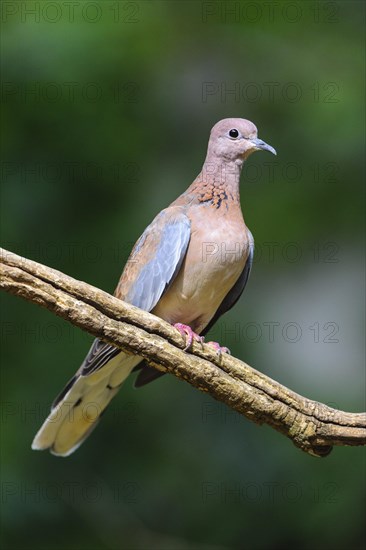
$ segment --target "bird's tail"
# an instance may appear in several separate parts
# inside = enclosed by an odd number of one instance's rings
[[[102,414],[134,367],[140,362],[141,358],[121,352],[100,369],[86,376],[77,374],[73,377],[53,403],[50,413],[33,440],[32,449],[37,450],[50,449],[52,454],[60,456],[68,456],[78,448],[96,426]]]

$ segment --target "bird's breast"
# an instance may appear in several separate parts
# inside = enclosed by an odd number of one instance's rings
[[[219,216],[210,209],[202,209],[191,216],[191,238],[185,259],[176,278],[159,302],[153,312],[157,315],[172,323],[180,322],[191,326],[195,331],[200,332],[208,323],[213,316],[227,294],[236,282],[243,270],[249,253],[249,242],[247,230],[241,214],[232,218],[228,215],[224,216]]]

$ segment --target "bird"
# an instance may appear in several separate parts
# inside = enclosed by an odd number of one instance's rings
[[[239,182],[243,164],[253,152],[262,150],[277,154],[275,149],[259,138],[256,126],[248,120],[240,118],[224,118],[211,128],[206,157],[201,171],[187,190],[156,216],[135,244],[128,259],[114,293],[115,297],[158,316],[176,327],[184,339],[186,351],[194,340],[201,342],[220,316],[233,307],[240,297],[247,283],[253,262],[254,239],[244,220],[240,202]],[[33,450],[48,450],[56,456],[68,456],[78,448],[96,426],[103,412],[132,371],[138,370],[135,386],[140,387],[156,379],[164,373],[152,368],[139,356],[128,354],[96,337],[81,366],[52,404],[50,413],[33,440]],[[230,351],[216,342],[208,342],[221,354]]]

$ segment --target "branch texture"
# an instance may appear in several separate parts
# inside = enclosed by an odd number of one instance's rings
[[[366,413],[349,413],[337,410],[299,395],[234,357],[224,354],[220,357],[211,346],[194,342],[190,352],[183,351],[185,343],[177,330],[159,318],[122,301],[90,285],[72,278],[60,272],[0,248],[0,287],[6,291],[42,306],[91,334],[125,351],[145,358],[152,367],[168,372],[188,382],[198,389],[210,395],[258,424],[265,423],[290,438],[297,447],[314,456],[321,457],[327,456],[335,445],[366,445]]]

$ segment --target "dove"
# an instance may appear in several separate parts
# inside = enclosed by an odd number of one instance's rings
[[[175,326],[185,340],[187,351],[194,340],[202,342],[205,335],[222,315],[238,301],[247,283],[253,262],[254,246],[253,236],[245,224],[240,202],[240,175],[244,162],[253,152],[261,150],[277,155],[275,149],[257,137],[257,127],[247,119],[227,118],[216,123],[211,130],[206,157],[201,172],[183,194],[159,213],[137,241],[133,248],[114,293],[116,297],[161,318]],[[67,456],[77,449],[96,426],[103,412],[132,371],[139,370],[135,385],[139,387],[165,374],[148,366],[141,357],[129,354],[97,338],[77,372],[52,404],[51,412],[34,438],[32,445],[33,450],[49,450],[56,456]],[[220,354],[229,351],[215,342],[209,342]]]

